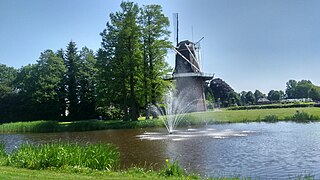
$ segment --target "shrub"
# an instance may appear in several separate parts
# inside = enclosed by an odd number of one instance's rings
[[[279,120],[278,116],[274,115],[268,115],[264,117],[262,121],[267,122],[275,122],[279,121]]]
[[[296,113],[292,116],[292,120],[297,121],[304,121],[302,122],[306,121],[315,120],[312,118],[314,117],[310,115],[306,112],[296,111]]]

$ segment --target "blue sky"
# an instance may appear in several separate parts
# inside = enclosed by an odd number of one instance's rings
[[[266,93],[271,89],[280,90],[285,90],[285,83],[291,79],[299,80],[304,79],[311,80],[315,85],[320,85],[320,78],[317,74],[320,66],[320,10],[320,1],[313,0],[193,0],[138,0],[137,2],[140,6],[150,4],[161,4],[165,13],[172,21],[173,13],[179,13],[180,40],[188,39],[196,41],[205,36],[201,44],[202,63],[203,71],[209,73],[214,73],[216,77],[222,78],[238,92],[258,89]],[[76,42],[79,49],[84,46],[97,50],[100,46],[101,38],[99,34],[104,28],[110,13],[118,11],[121,1],[113,0],[32,0],[28,1],[22,0],[0,0],[0,63],[18,68],[31,63],[35,63],[41,52],[47,49],[57,50],[66,47],[67,43],[72,40]],[[169,54],[167,60],[172,66],[174,61],[174,54]],[[169,28],[173,32],[173,25]]]

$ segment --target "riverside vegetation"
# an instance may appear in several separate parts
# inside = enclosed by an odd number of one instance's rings
[[[257,108],[245,110],[232,110],[222,109],[218,111],[214,111],[190,113],[186,115],[184,120],[180,122],[179,126],[202,125],[220,123],[230,123],[253,122],[273,122],[284,121],[309,122],[320,121],[320,108],[316,107],[303,107],[301,108],[288,108],[266,109],[257,109]],[[110,120],[106,121],[102,120],[89,120],[69,122],[47,121],[18,122],[8,123],[4,123],[0,125],[0,133],[14,133],[37,132],[62,132],[99,130],[110,129],[122,129],[141,128],[160,127],[164,127],[162,120],[158,119],[146,120],[142,118],[138,121],[132,121]]]
[[[0,142],[0,168],[1,172],[0,179],[17,178],[22,179],[47,178],[48,176],[54,179],[78,178],[81,179],[95,178],[104,179],[162,179],[204,179],[198,175],[186,173],[179,165],[177,161],[171,162],[166,159],[166,165],[161,171],[155,171],[150,168],[149,169],[145,168],[133,167],[126,170],[121,170],[119,166],[120,154],[117,148],[111,145],[99,144],[82,146],[75,144],[57,143],[53,143],[38,145],[25,144],[14,150],[10,153],[6,153],[4,144]]]

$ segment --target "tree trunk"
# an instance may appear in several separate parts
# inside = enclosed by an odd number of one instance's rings
[[[123,106],[122,106],[124,114],[124,120],[128,120],[129,119],[128,116],[127,98],[127,94],[126,83],[125,85],[126,81],[126,74],[125,69],[122,73],[122,86],[123,102]],[[122,57],[121,60],[121,61],[124,66],[124,61]]]
[[[148,37],[149,53],[149,59],[150,69],[149,73],[151,84],[151,100],[152,106],[153,104],[156,108],[157,107],[156,104],[156,93],[155,89],[156,85],[154,82],[154,73],[153,56],[151,46],[151,40],[150,33]],[[153,118],[158,118],[158,115],[156,113],[152,113]]]
[[[144,83],[144,91],[145,105],[145,109],[146,119],[150,119],[149,114],[148,99],[148,86],[147,81],[148,71],[147,73],[148,69],[148,64],[146,56],[146,52],[145,43],[144,45],[143,57],[144,65],[144,75],[143,79]]]
[[[136,121],[138,119],[137,110],[136,99],[134,85],[134,70],[133,55],[131,42],[131,38],[129,35],[129,47],[128,45],[130,60],[129,58],[130,64],[130,87],[131,105],[131,110],[130,108],[131,115],[131,119],[132,121]]]

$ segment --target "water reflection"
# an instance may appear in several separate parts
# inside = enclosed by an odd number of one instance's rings
[[[272,178],[292,178],[304,174],[308,174],[315,175],[316,178],[320,178],[320,123],[299,124],[295,123],[282,122],[273,124],[263,123],[247,123],[214,125],[203,128],[189,129],[184,130],[180,129],[171,135],[168,135],[164,129],[143,129],[121,130],[112,130],[85,132],[61,133],[16,134],[4,134],[0,135],[1,141],[5,141],[7,151],[11,150],[23,143],[43,143],[57,141],[73,142],[82,144],[93,143],[112,143],[119,147],[124,168],[134,164],[148,167],[149,164],[155,164],[155,168],[163,166],[167,158],[172,160],[177,159],[182,166],[189,171],[200,173],[211,177],[222,176],[235,176],[259,178],[265,179]]]

